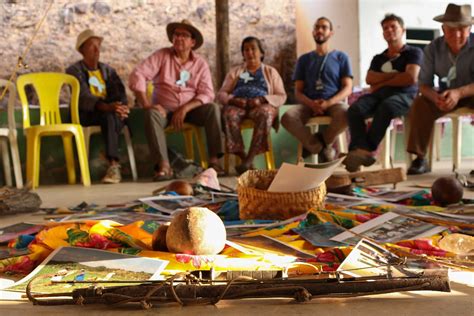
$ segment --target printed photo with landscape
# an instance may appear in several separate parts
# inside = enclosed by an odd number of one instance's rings
[[[72,247],[62,247],[57,249],[37,268],[27,276],[10,287],[5,290],[14,291],[25,291],[27,285],[31,279],[36,278],[31,290],[35,293],[56,293],[69,292],[75,289],[88,287],[93,283],[97,286],[119,286],[128,284],[126,283],[101,283],[101,281],[134,281],[157,280],[162,279],[161,273],[168,263],[168,261],[157,259],[141,257],[95,249]],[[84,281],[91,281],[91,283],[84,283]]]

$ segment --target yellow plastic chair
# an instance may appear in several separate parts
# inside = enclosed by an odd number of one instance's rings
[[[16,124],[15,125],[14,109],[16,98],[16,89],[14,84],[6,80],[0,79],[0,87],[4,87],[9,91],[8,106],[7,110],[8,114],[8,127],[0,127],[0,141],[4,171],[5,181],[8,186],[12,186],[12,180],[9,150],[9,144],[11,151],[11,155],[16,186],[19,189],[23,187],[22,175],[20,158],[18,146]],[[0,91],[4,91],[1,88]]]
[[[182,132],[183,134],[185,146],[186,158],[190,160],[195,160],[193,140],[193,136],[196,141],[198,146],[198,150],[200,158],[200,164],[203,169],[207,169],[208,165],[206,154],[206,148],[204,144],[204,141],[200,132],[199,128],[200,127],[190,123],[184,123],[182,130],[176,131],[171,125],[166,128],[164,132],[169,133]]]
[[[68,179],[68,183],[72,184],[76,183],[76,178],[72,139],[73,135],[75,138],[83,185],[89,187],[91,183],[90,178],[88,161],[83,132],[79,119],[78,111],[79,83],[77,79],[71,75],[60,73],[33,73],[20,76],[17,80],[18,93],[21,101],[23,114],[23,127],[25,131],[27,143],[27,159],[26,166],[27,172],[26,179],[33,189],[39,187],[40,159],[41,136],[61,136],[63,141]],[[59,104],[59,98],[61,89],[63,85],[69,85],[71,89],[71,96],[70,111],[72,123],[68,124],[62,123],[60,115]],[[40,121],[39,125],[31,125],[30,121],[29,104],[25,89],[27,85],[33,86],[39,99],[40,109]]]
[[[271,137],[271,132],[268,136],[269,151],[268,149],[268,151],[264,153],[265,157],[266,165],[267,170],[271,170],[275,169],[275,164],[273,152],[272,142]],[[250,119],[246,119],[242,122],[241,127],[241,131],[245,129],[253,129],[254,127],[254,121]],[[226,174],[229,174],[230,164],[230,154],[226,152],[224,159],[224,167]]]

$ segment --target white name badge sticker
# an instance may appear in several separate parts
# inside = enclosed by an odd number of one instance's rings
[[[182,87],[186,87],[186,83],[190,78],[190,73],[186,70],[182,70],[180,73],[180,79],[176,81],[176,84]]]

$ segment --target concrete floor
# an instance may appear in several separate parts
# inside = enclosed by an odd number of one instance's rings
[[[169,304],[157,307],[144,311],[138,306],[113,307],[91,306],[84,307],[78,306],[60,306],[52,307],[34,306],[27,301],[0,301],[0,315],[82,315],[86,313],[90,315],[125,315],[134,314],[147,315],[161,313],[169,315],[184,314],[197,315],[201,314],[252,315],[304,315],[309,314],[332,315],[378,315],[382,314],[399,316],[406,315],[445,315],[474,316],[474,288],[451,281],[452,293],[424,292],[415,292],[397,293],[346,299],[318,299],[307,303],[297,304],[288,299],[274,299],[223,301],[214,306],[190,306],[182,307],[176,304]],[[138,198],[151,195],[152,191],[166,184],[166,182],[159,183],[145,182],[125,182],[117,185],[109,185],[95,184],[88,189],[79,185],[68,185],[40,186],[36,191],[43,201],[43,207],[74,206],[84,201],[101,205],[131,201]],[[439,176],[451,175],[449,161],[442,161],[436,163],[434,172],[426,175],[409,177],[407,181],[399,184],[397,188],[401,190],[411,188],[417,184],[430,184]],[[42,219],[37,216],[31,214],[1,217],[1,227],[23,221],[38,221]],[[467,159],[462,162],[461,173],[468,174],[470,170],[474,168],[474,159]],[[235,186],[235,177],[220,178],[222,183],[231,186]],[[465,191],[465,197],[474,198],[474,191]],[[465,276],[474,280],[474,273]]]

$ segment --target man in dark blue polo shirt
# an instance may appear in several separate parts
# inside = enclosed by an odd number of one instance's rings
[[[347,114],[351,137],[351,142],[349,148],[349,153],[343,163],[348,171],[353,172],[358,170],[361,165],[368,166],[372,165],[375,161],[373,154],[382,140],[392,119],[406,115],[417,92],[417,80],[422,60],[422,53],[421,49],[404,44],[403,37],[405,30],[402,18],[393,14],[387,14],[381,23],[384,38],[388,45],[387,49],[373,58],[365,80],[370,86],[371,93],[363,96],[349,108]],[[373,116],[372,122],[368,130],[364,120]]]
[[[333,160],[334,154],[331,145],[339,134],[345,131],[347,127],[346,111],[348,106],[345,101],[352,91],[352,72],[348,56],[344,52],[330,49],[329,41],[334,33],[332,22],[327,17],[321,17],[316,20],[312,33],[316,44],[316,49],[303,55],[298,59],[293,78],[295,82],[295,97],[300,104],[288,110],[282,118],[281,123],[290,133],[302,143],[307,153],[316,154],[321,154],[325,160]],[[305,125],[311,117],[320,115],[331,116],[331,123],[323,132],[313,135]]]

